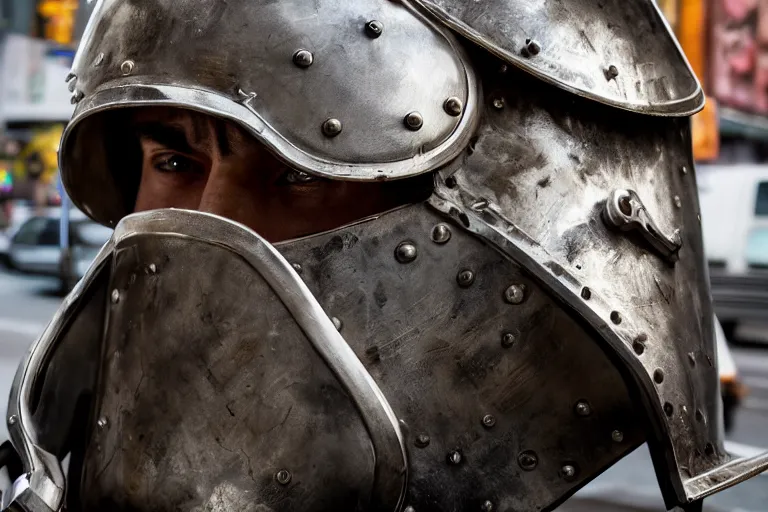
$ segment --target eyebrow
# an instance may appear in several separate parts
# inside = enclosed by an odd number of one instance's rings
[[[155,142],[175,151],[188,154],[194,153],[193,149],[189,143],[185,132],[182,128],[161,123],[143,123],[136,125],[135,130],[138,136]]]

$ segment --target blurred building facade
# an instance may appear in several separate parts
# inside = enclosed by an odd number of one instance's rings
[[[57,154],[60,135],[73,110],[65,83],[72,61],[77,43],[84,30],[89,16],[96,2],[87,0],[0,0],[0,230],[8,217],[11,202],[21,200],[43,207],[59,203]]]

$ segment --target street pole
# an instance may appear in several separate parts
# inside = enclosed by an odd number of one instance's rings
[[[58,188],[61,200],[61,211],[59,231],[60,237],[60,265],[61,285],[63,293],[68,293],[74,284],[73,281],[74,270],[72,267],[72,259],[69,236],[70,232],[70,215],[71,203],[62,182],[60,174],[58,175]]]

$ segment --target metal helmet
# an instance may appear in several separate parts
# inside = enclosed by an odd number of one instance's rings
[[[768,455],[743,460],[727,454],[723,444],[712,312],[702,241],[688,118],[704,104],[701,88],[652,0],[486,1],[391,1],[101,0],[96,7],[68,82],[78,107],[61,144],[61,173],[74,202],[96,220],[116,227],[115,234],[19,369],[10,401],[8,425],[26,472],[7,496],[12,510],[133,510],[545,510],[554,508],[633,448],[648,440],[667,506],[699,507],[703,498],[768,468]],[[431,173],[435,184],[430,198],[343,227],[274,246],[243,225],[209,214],[166,209],[131,215],[138,177],[131,174],[113,143],[121,108],[170,104],[235,121],[296,170],[335,180],[391,180]],[[66,480],[60,461],[73,454]]]

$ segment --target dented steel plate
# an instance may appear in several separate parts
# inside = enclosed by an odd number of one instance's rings
[[[509,63],[561,88],[606,104],[632,111],[665,116],[688,116],[703,108],[704,96],[699,83],[662,15],[652,0],[533,0],[522,2],[511,0],[413,0],[446,25]]]

